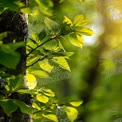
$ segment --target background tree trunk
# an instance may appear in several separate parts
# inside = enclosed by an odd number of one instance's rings
[[[16,12],[9,10],[5,10],[0,16],[0,33],[5,32],[7,32],[7,37],[6,37],[2,40],[4,44],[13,43],[14,41],[19,42],[24,42],[25,44],[24,46],[17,49],[17,53],[18,51],[20,54],[20,60],[16,68],[17,69],[7,69],[6,72],[11,75],[17,76],[17,75],[21,74],[23,75],[23,79],[25,79],[26,71],[26,40],[28,33],[28,27],[26,18],[24,13],[20,12]],[[28,115],[22,113],[19,109],[13,113],[12,114],[10,117],[7,116],[1,108],[0,109],[0,114],[0,118],[3,118],[0,121],[1,122],[31,122],[31,117]],[[31,96],[27,94],[21,95],[17,93],[13,93],[10,97],[10,99],[16,99],[22,101],[24,101],[26,104],[31,105]],[[28,5],[29,1],[27,0],[21,0],[21,2],[26,3],[24,4]]]

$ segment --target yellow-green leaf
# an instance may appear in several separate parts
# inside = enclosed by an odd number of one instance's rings
[[[50,41],[44,45],[45,49],[50,50],[55,50],[56,49],[58,44],[56,40],[55,41],[54,39]]]
[[[77,39],[81,45],[83,45],[84,41],[85,40],[81,37],[83,36],[76,35]],[[81,46],[81,47],[82,47],[83,46]]]
[[[20,11],[24,13],[31,14],[31,9],[28,7],[24,7],[26,8],[22,8]]]
[[[39,102],[46,103],[49,101],[49,98],[46,96],[42,94],[38,94],[37,93],[36,98]]]
[[[26,84],[29,89],[34,89],[36,87],[37,83],[37,81],[34,75],[30,74],[27,74],[26,77],[26,82],[27,80]]]
[[[72,106],[76,107],[80,106],[83,102],[84,101],[71,101],[73,102],[69,102]]]
[[[47,16],[44,20],[44,22],[47,28],[50,30],[56,29],[58,27],[58,23],[57,23],[49,18]]]
[[[45,93],[44,91],[44,94],[50,97],[54,97],[55,96],[54,92],[50,89],[44,89]]]
[[[7,32],[4,32],[0,33],[0,40],[1,40],[7,36]]]
[[[53,66],[50,65],[48,61],[48,59],[46,59],[44,60],[40,62],[39,61],[39,66],[44,70],[50,73],[52,71],[53,67]]]
[[[35,102],[34,104],[33,102],[32,107],[38,109],[36,110],[41,110],[41,109]]]
[[[84,16],[82,15],[77,15],[74,20],[73,25],[78,26],[83,26],[87,24],[87,20],[84,20]]]
[[[54,61],[58,64],[59,64],[60,68],[61,66],[62,68],[67,70],[70,71],[70,68],[65,58],[61,57],[54,57],[53,60]]]
[[[86,27],[82,28],[76,31],[78,32],[85,35],[90,36],[94,34],[94,32],[90,29]]]
[[[58,120],[55,114],[46,114],[48,115],[42,114],[42,116],[46,118],[55,122],[58,122]]]
[[[64,16],[64,21],[62,22],[68,24],[72,25],[72,22],[68,17]]]
[[[69,37],[70,42],[75,46],[82,48],[83,43],[84,41],[82,37],[82,36],[77,35],[75,34],[71,34]]]
[[[47,73],[41,70],[33,70],[35,71],[31,71],[30,73],[40,78],[48,78],[49,76]]]
[[[75,122],[73,121],[77,118],[78,112],[75,108],[71,107],[66,107],[66,113],[71,122]]]

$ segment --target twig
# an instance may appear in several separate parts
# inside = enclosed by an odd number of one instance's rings
[[[55,36],[57,37],[51,38],[49,39],[39,45],[30,51],[26,56],[27,57],[38,48],[45,44],[46,43],[52,40],[57,38],[59,36]]]
[[[63,33],[61,34],[60,34],[52,38],[47,39],[46,41],[38,45],[36,46],[38,47],[33,48],[26,56],[26,58],[33,52],[38,48],[45,44],[46,43],[52,40],[60,37],[60,36],[64,36],[70,34],[68,33]]]
[[[43,56],[45,57],[40,58],[33,63],[25,67],[28,68],[32,66],[40,61],[41,61],[48,57],[48,55]]]

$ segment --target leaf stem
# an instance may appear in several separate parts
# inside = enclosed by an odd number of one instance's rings
[[[41,61],[48,57],[48,55],[46,55],[43,57],[38,59],[33,63],[25,67],[28,68],[32,66],[40,61]]]
[[[34,48],[25,56],[27,57],[38,48],[45,44],[46,43],[52,40],[57,38],[58,37],[60,36],[55,36],[54,38],[50,38],[48,39],[44,42],[39,45],[36,45],[38,46]]]

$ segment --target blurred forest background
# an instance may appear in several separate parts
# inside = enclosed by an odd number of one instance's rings
[[[29,31],[36,33],[38,33],[43,30],[45,25],[43,21],[45,16],[49,17],[56,21],[60,20],[63,21],[65,16],[73,20],[75,16],[82,14],[88,22],[87,27],[93,30],[94,34],[91,36],[83,36],[84,42],[82,49],[72,46],[68,41],[62,40],[62,45],[64,46],[65,50],[71,52],[75,52],[68,61],[69,65],[71,69],[71,72],[65,70],[60,68],[54,69],[54,72],[52,72],[51,77],[55,79],[51,82],[44,82],[43,79],[38,79],[40,86],[48,88],[53,90],[57,97],[60,102],[65,104],[67,100],[81,100],[84,102],[78,108],[79,113],[77,118],[74,122],[122,122],[122,0],[35,0],[41,7],[34,6],[34,0],[30,0],[30,8],[32,8],[32,12],[33,16],[29,15],[28,19],[29,27]],[[66,122],[64,119],[62,122]],[[28,36],[31,37],[31,35]]]
[[[55,82],[47,84],[46,87],[52,88],[61,101],[64,96],[67,100],[70,96],[70,99],[79,99],[83,100],[83,104],[79,108],[79,115],[76,122],[122,122],[122,101],[121,97],[122,89],[122,35],[122,0],[71,0],[66,0],[62,1],[54,0],[54,8],[55,19],[63,19],[61,15],[66,15],[71,19],[78,14],[83,14],[88,21],[89,22],[88,27],[95,31],[93,36],[84,37],[84,44],[82,49],[73,47],[73,46],[66,42],[63,43],[67,50],[69,50],[76,53],[70,58],[69,62],[71,69],[71,73],[67,77],[62,80],[59,80]]]

